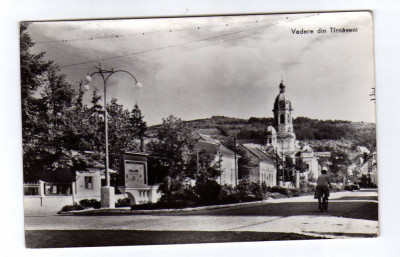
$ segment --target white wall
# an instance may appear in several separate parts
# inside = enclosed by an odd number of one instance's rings
[[[90,197],[94,197],[89,199],[95,199],[95,197],[100,197],[101,193],[100,191],[101,187],[101,177],[100,172],[98,169],[97,171],[87,172],[77,172],[76,175],[76,191],[74,192],[77,196],[82,197],[86,197],[87,200],[89,196]],[[85,186],[85,177],[92,177],[93,189],[86,189]]]
[[[316,181],[317,177],[318,179],[319,173],[318,161],[316,157],[312,157],[310,158],[303,158],[303,160],[309,167],[308,172],[308,176],[306,177],[310,178],[312,176]]]
[[[221,185],[227,184],[229,185],[236,186],[236,179],[237,173],[235,170],[236,167],[237,170],[237,165],[235,166],[235,158],[230,156],[222,156],[221,158],[222,160],[221,165],[221,169],[222,171],[221,176],[219,180],[217,179],[218,183],[219,181]]]
[[[268,186],[276,186],[276,170],[274,165],[270,163],[263,161],[261,162],[260,163],[260,177],[259,182],[260,184],[264,182]]]
[[[50,214],[55,214],[60,211],[63,206],[68,205],[72,205],[74,201],[73,196],[48,196],[44,197],[38,196],[24,196],[23,201],[24,199],[24,212],[25,216],[35,215]]]
[[[23,200],[24,202],[24,216],[50,215],[55,214],[59,211],[66,205],[73,205],[74,202],[78,204],[81,200],[86,199],[94,199],[100,201],[100,196],[91,197],[81,196],[24,196]],[[124,194],[119,194],[114,196],[114,201],[116,202],[120,199],[127,198],[128,196]]]

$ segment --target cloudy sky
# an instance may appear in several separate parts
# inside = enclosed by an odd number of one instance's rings
[[[257,117],[272,117],[273,100],[279,92],[279,84],[282,78],[286,87],[286,94],[292,102],[295,117],[302,116],[319,119],[335,119],[375,122],[375,106],[369,96],[374,85],[373,34],[372,16],[366,12],[342,13],[313,13],[282,15],[265,15],[179,18],[137,19],[85,21],[35,22],[30,25],[28,30],[36,44],[32,51],[46,51],[46,57],[59,65],[69,81],[77,85],[84,76],[94,71],[93,66],[101,63],[103,68],[123,69],[132,73],[144,85],[140,90],[133,87],[133,79],[124,73],[114,74],[108,85],[108,99],[115,97],[129,110],[137,102],[142,110],[146,120],[150,125],[162,123],[162,118],[172,114],[185,120],[204,118],[219,115],[242,118]],[[330,33],[330,27],[341,28],[358,28],[356,33]],[[102,83],[99,77],[92,77],[91,90],[97,87],[102,95]],[[293,29],[313,30],[314,34],[292,34]],[[326,29],[326,34],[316,33],[319,28]],[[90,99],[91,92],[87,92],[86,99]]]

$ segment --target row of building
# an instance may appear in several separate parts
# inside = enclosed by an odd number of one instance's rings
[[[319,176],[324,165],[328,166],[331,156],[330,152],[316,152],[309,146],[299,147],[293,127],[292,104],[285,96],[285,86],[282,81],[279,86],[279,93],[275,99],[273,110],[273,124],[267,126],[267,136],[258,140],[238,140],[234,146],[241,151],[232,151],[211,136],[200,134],[197,143],[197,150],[209,151],[215,154],[216,161],[221,160],[221,175],[216,181],[222,185],[229,185],[236,186],[242,178],[239,173],[239,159],[244,157],[248,160],[246,169],[248,173],[247,179],[252,182],[272,187],[278,185],[288,187],[298,187],[300,180],[309,181],[315,180]],[[42,196],[71,195],[73,202],[79,199],[100,199],[100,191],[104,177],[104,166],[100,164],[87,170],[75,174],[67,173],[67,177],[63,178],[62,171],[59,177],[52,182],[48,180],[39,186],[37,192],[33,189],[33,194],[38,194]],[[153,202],[160,198],[157,194],[157,186],[149,184],[149,174],[147,163],[147,154],[141,153],[124,153],[121,159],[121,173],[123,178],[118,187],[123,194],[128,194],[132,203]],[[376,161],[376,153],[371,153],[365,148],[359,146],[357,155],[352,157],[353,164],[349,166],[348,176],[368,177],[368,183],[377,184]],[[284,158],[291,158],[293,162],[299,157],[306,165],[306,169],[300,174],[296,173],[295,181],[283,181],[282,174],[286,171]]]
[[[294,163],[296,158],[301,158],[307,167],[305,171],[296,177],[296,182],[292,186],[297,187],[301,175],[306,180],[313,178],[317,178],[320,174],[321,169],[324,164],[321,160],[325,160],[330,158],[330,152],[314,152],[310,146],[299,147],[293,127],[293,118],[292,114],[293,110],[291,102],[285,95],[285,86],[281,80],[279,87],[279,93],[275,99],[273,110],[274,117],[273,124],[266,127],[267,136],[258,140],[238,140],[236,147],[241,149],[241,152],[247,156],[242,156],[249,160],[248,168],[249,172],[248,177],[249,182],[264,183],[268,186],[276,186],[280,183],[285,186],[289,186],[283,181],[282,176],[278,177],[278,169],[282,170],[280,174],[285,172],[284,161],[285,158],[291,158]],[[237,156],[234,152],[228,149],[218,141],[206,135],[200,135],[199,146],[202,150],[210,149],[209,145],[219,145],[218,151],[215,151],[222,160],[222,172],[220,182],[222,184],[227,184],[235,186],[238,182],[238,160],[241,156]]]

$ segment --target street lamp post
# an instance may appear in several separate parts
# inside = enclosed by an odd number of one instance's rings
[[[106,95],[107,91],[107,83],[110,77],[116,73],[122,72],[127,74],[131,76],[134,80],[137,88],[141,88],[142,84],[136,79],[134,75],[127,71],[123,70],[113,70],[115,69],[107,70],[102,68],[100,63],[99,66],[95,66],[96,71],[85,77],[86,84],[83,86],[85,91],[89,91],[89,84],[92,80],[92,76],[99,74],[103,80],[104,98],[104,112],[105,134],[105,176],[106,186],[101,188],[101,208],[115,208],[114,195],[114,188],[110,186],[109,165],[108,140],[108,122],[107,107],[106,109],[107,103],[107,99]]]
[[[282,140],[281,144],[281,148],[282,164],[282,186],[285,187],[285,162],[284,164],[285,158],[283,146],[284,144],[283,145],[283,140]]]

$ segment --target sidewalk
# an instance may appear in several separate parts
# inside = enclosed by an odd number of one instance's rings
[[[355,192],[346,192],[332,193],[330,209],[326,214],[318,211],[315,199],[311,196],[281,199],[273,199],[265,201],[216,206],[199,207],[180,210],[164,210],[138,211],[132,212],[138,215],[132,215],[129,209],[116,210],[121,213],[114,213],[116,209],[102,210],[89,210],[83,215],[77,212],[73,215],[61,215],[42,217],[26,217],[26,230],[88,230],[155,231],[173,231],[178,232],[189,231],[218,232],[223,231],[238,232],[285,233],[293,233],[317,237],[334,238],[374,237],[378,235],[379,229],[377,218],[365,217],[358,214],[368,212],[377,213],[377,204],[375,200],[362,200],[372,196],[377,196],[377,192],[359,191]],[[361,200],[348,200],[358,196]],[[109,212],[106,216],[104,210]],[[90,211],[99,213],[90,213]]]

